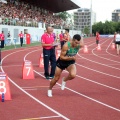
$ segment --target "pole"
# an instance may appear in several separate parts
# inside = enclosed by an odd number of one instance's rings
[[[92,34],[92,0],[91,0],[91,4],[90,11],[91,16],[90,29],[90,34]]]

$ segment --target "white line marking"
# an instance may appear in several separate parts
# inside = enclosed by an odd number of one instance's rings
[[[76,63],[76,65],[81,66],[82,67],[93,71],[96,72],[109,76],[119,79],[120,79],[120,77],[116,76],[106,73],[96,70],[92,69],[93,68],[86,67],[82,65]]]
[[[84,97],[98,103],[102,105],[115,110],[119,112],[120,112],[120,109],[114,107],[104,103],[92,98],[78,92],[66,87],[66,89],[70,90],[71,91]],[[39,73],[38,72],[34,70],[34,72],[38,74],[44,78],[44,76]],[[58,82],[57,84],[61,86]],[[29,54],[33,52],[34,51],[30,52]],[[118,90],[119,91],[118,89],[114,89],[114,90]],[[25,61],[25,57],[26,57],[25,55],[24,59]],[[107,87],[109,86],[104,85]],[[111,88],[110,86],[109,88]],[[28,54],[27,53],[27,55],[28,55]],[[78,65],[78,64],[77,63],[77,65]],[[108,73],[108,75],[109,75],[109,74]],[[116,76],[115,75],[115,77],[116,77]]]
[[[9,81],[19,89],[24,93],[30,97],[34,100],[48,109],[59,116],[65,119],[66,120],[71,120],[60,113],[56,111],[42,102],[30,94],[24,90],[11,79],[8,77]],[[16,51],[5,56],[1,61],[1,63],[2,63],[4,59],[13,54],[21,51],[25,51],[26,50],[20,50],[20,51]],[[4,72],[4,71],[1,65],[1,71]],[[28,49],[27,48],[27,50],[28,50]]]
[[[98,55],[94,53],[95,48],[96,49],[95,47],[92,51],[93,55],[94,55],[100,58],[111,61],[116,63],[120,63],[120,62],[116,61],[106,58],[99,56]],[[106,41],[102,43],[103,45]],[[107,42],[109,40],[108,38]]]
[[[98,64],[109,67],[110,68],[111,68],[115,69],[120,70],[120,69],[112,66],[109,66],[105,64],[91,60],[86,58],[82,56],[78,53],[77,55],[82,58],[87,60],[88,61]],[[95,47],[95,49],[96,49],[96,48]],[[119,62],[118,61],[118,63],[119,63]],[[100,72],[100,71],[99,70],[99,72]],[[101,71],[101,73],[102,73],[102,72]]]
[[[119,56],[111,54],[112,53],[108,52],[108,50],[112,42],[111,40],[111,42],[108,46],[106,50],[107,53],[113,56],[118,58]]]
[[[120,89],[115,88],[101,83],[94,81],[93,81],[90,79],[77,75],[76,76],[78,77],[91,82],[105,87],[115,90],[120,92]]]
[[[71,89],[67,87],[65,87],[66,89],[72,92],[84,97],[90,100],[100,104],[107,107],[119,112],[120,112],[120,109],[114,107],[104,103],[93,98],[87,96],[83,94]],[[34,69],[34,72],[38,74],[44,78],[44,76],[40,74],[36,71]],[[61,86],[58,82],[57,85]]]

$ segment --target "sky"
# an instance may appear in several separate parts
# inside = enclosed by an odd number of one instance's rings
[[[120,0],[74,0],[70,0],[72,1],[76,3],[76,4],[82,8],[90,8],[91,4],[91,1],[92,1],[92,9],[96,14],[96,22],[102,21],[103,22],[107,21],[105,20],[111,21],[112,16],[112,12],[116,9],[120,9]],[[73,13],[74,11],[78,11],[77,10],[73,10],[68,12]]]

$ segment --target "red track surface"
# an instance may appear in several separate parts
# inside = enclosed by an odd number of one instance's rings
[[[48,120],[46,119],[57,120],[67,119],[74,120],[120,120],[120,56],[116,56],[116,50],[111,50],[111,45],[112,39],[108,38],[101,38],[101,42],[100,40],[102,51],[97,51],[96,49],[95,38],[87,38],[84,43],[88,46],[89,52],[88,54],[84,54],[81,50],[78,55],[76,64],[77,70],[77,75],[75,79],[71,81],[67,82],[66,88],[63,92],[60,88],[61,84],[61,80],[59,80],[58,84],[54,87],[53,92],[53,98],[47,98],[47,93],[49,82],[43,78],[43,68],[38,68],[39,56],[42,51],[41,47],[24,48],[7,51],[2,52],[2,58],[3,58],[1,70],[8,74],[10,82],[10,86],[12,97],[11,101],[0,102],[0,120],[16,120],[32,118],[43,119]],[[34,69],[35,75],[35,80],[22,80],[22,67],[24,59],[32,61]],[[64,71],[61,77],[68,74]]]

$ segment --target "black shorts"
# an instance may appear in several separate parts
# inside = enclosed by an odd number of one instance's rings
[[[99,44],[99,40],[96,40],[96,44]]]
[[[119,45],[120,45],[120,41],[116,41],[115,43]]]
[[[66,68],[72,64],[75,64],[75,61],[73,60],[68,61],[60,60],[60,58],[58,58],[56,66],[60,68],[62,70],[66,69]]]

